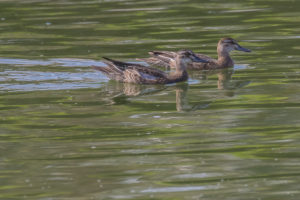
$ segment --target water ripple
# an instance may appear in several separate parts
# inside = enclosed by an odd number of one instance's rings
[[[42,66],[53,65],[57,65],[67,67],[86,67],[94,65],[100,66],[104,66],[105,65],[103,62],[86,59],[78,59],[62,58],[46,60],[32,60],[26,59],[6,58],[0,58],[0,64],[17,65],[30,66],[37,65]]]
[[[152,188],[146,189],[141,191],[141,193],[156,193],[173,192],[182,192],[195,191],[204,190],[213,189],[217,189],[220,187],[218,186],[184,186],[182,187],[170,187]]]

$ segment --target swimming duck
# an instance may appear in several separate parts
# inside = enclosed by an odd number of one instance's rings
[[[232,50],[235,50],[247,52],[251,52],[251,50],[245,48],[239,45],[236,40],[235,40],[231,38],[223,38],[219,40],[217,48],[218,58],[217,60],[205,55],[201,54],[195,54],[200,58],[209,62],[205,63],[199,63],[193,62],[189,64],[188,63],[187,69],[195,69],[202,70],[217,69],[231,67],[235,64],[234,63],[229,54]],[[152,51],[148,53],[152,56],[150,58],[140,59],[138,59],[138,60],[146,62],[151,65],[164,66],[173,68],[176,63],[174,59],[178,53],[179,52],[165,51]]]
[[[187,50],[177,52],[173,59],[174,61],[173,67],[175,67],[175,72],[171,74],[168,74],[158,69],[149,67],[143,65],[123,62],[104,57],[103,57],[106,61],[103,62],[108,65],[105,67],[93,66],[93,68],[100,71],[104,74],[110,79],[116,80],[122,82],[130,83],[151,84],[166,84],[184,81],[188,80],[188,74],[186,70],[187,65],[193,62],[207,62],[207,61],[196,56],[191,50]]]

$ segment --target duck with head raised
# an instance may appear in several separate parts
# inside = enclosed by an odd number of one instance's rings
[[[245,48],[239,45],[236,40],[235,40],[231,38],[223,38],[218,42],[217,51],[218,55],[218,59],[217,60],[205,55],[201,54],[196,54],[199,58],[209,61],[206,63],[199,63],[193,62],[189,64],[188,63],[187,69],[195,69],[202,70],[217,69],[231,67],[234,65],[234,61],[231,59],[230,54],[231,51],[235,50],[247,52],[251,52],[251,50]],[[178,53],[179,52],[165,51],[152,51],[148,53],[152,56],[150,58],[140,59],[138,59],[138,60],[147,62],[148,64],[153,65],[164,66],[174,68],[175,62],[174,58],[175,58]]]
[[[175,70],[172,74],[168,74],[158,69],[144,66],[139,64],[122,62],[120,61],[110,59],[104,57],[107,67],[93,66],[93,68],[100,71],[104,74],[110,79],[128,83],[151,84],[166,84],[179,82],[188,80],[188,74],[186,70],[187,65],[193,63],[201,62],[205,63],[207,61],[196,56],[191,50],[187,50],[177,52],[173,59]]]

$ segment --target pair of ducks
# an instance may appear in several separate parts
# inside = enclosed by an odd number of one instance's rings
[[[138,64],[128,63],[114,60],[104,57],[106,63],[108,67],[104,67],[94,66],[93,68],[102,72],[110,79],[122,82],[130,83],[149,84],[166,84],[186,81],[188,77],[187,69],[195,69],[202,70],[217,69],[229,67],[233,67],[234,63],[229,54],[232,50],[251,52],[250,50],[240,46],[233,38],[222,38],[218,43],[217,49],[218,55],[218,59],[216,60],[205,55],[201,54],[196,54],[189,50],[184,50],[176,52],[166,51],[153,51],[148,53],[152,56],[149,58],[138,60],[144,61],[151,65],[163,66],[175,68],[175,72],[168,74],[158,69]]]

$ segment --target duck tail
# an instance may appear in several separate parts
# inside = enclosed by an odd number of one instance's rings
[[[108,65],[109,68],[117,73],[121,73],[121,75],[126,68],[126,66],[124,66],[124,63],[120,61],[114,60],[106,57],[102,57],[106,60],[104,61],[103,62]]]
[[[109,77],[110,75],[111,74],[115,72],[110,68],[106,67],[95,66],[92,66],[92,68],[101,72],[107,76]]]
[[[120,70],[124,71],[128,66],[129,64],[125,62],[120,61],[111,59],[106,57],[103,57],[103,59],[104,59],[110,63],[115,67],[116,67]],[[107,62],[104,63],[108,64]]]
[[[121,73],[110,67],[104,67],[96,66],[92,66],[92,68],[99,71],[109,78],[110,79],[120,81],[124,80],[123,79],[123,74],[121,70]]]

